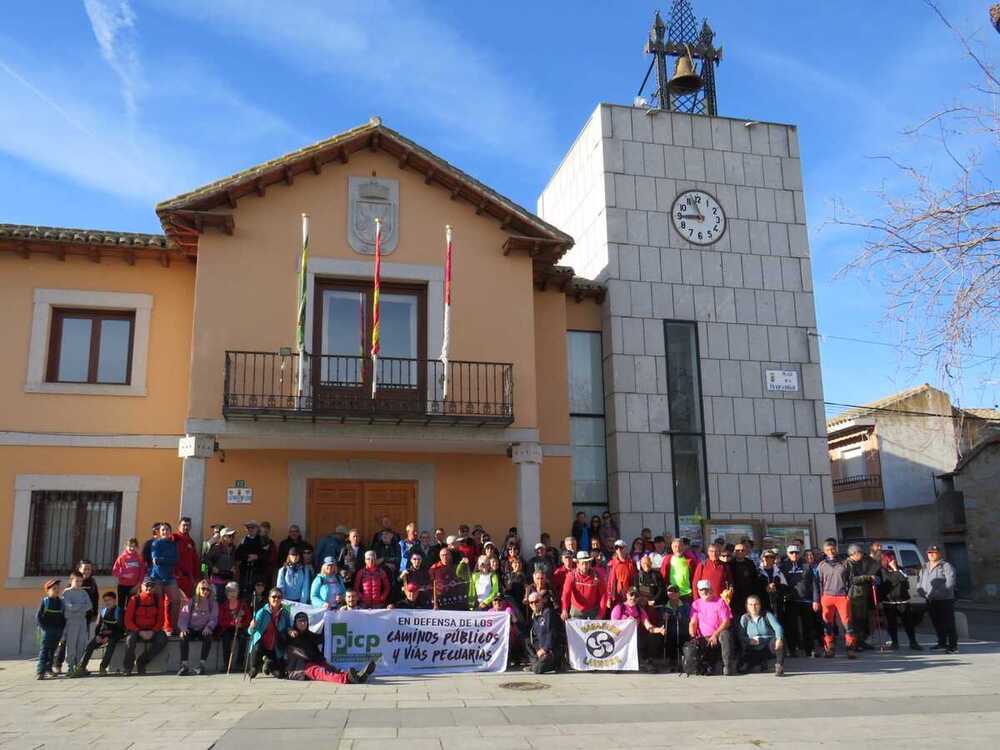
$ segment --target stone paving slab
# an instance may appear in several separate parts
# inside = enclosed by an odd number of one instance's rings
[[[0,748],[94,747],[103,750],[230,748],[248,749],[260,745],[286,746],[293,736],[297,747],[314,739],[324,748],[463,748],[571,748],[657,747],[786,748],[817,745],[823,748],[902,747],[912,750],[931,745],[994,747],[1000,734],[1000,649],[995,643],[963,643],[961,654],[865,654],[859,661],[790,659],[786,678],[757,674],[738,677],[685,678],[666,674],[520,674],[379,678],[365,686],[291,682],[262,678],[251,683],[236,676],[177,677],[172,675],[35,682],[30,661],[0,662]],[[507,682],[531,682],[545,689],[522,693],[500,687]]]

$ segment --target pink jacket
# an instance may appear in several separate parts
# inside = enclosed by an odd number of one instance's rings
[[[146,566],[139,550],[130,553],[127,549],[118,556],[113,565],[112,573],[120,586],[134,586],[140,583],[145,578]]]

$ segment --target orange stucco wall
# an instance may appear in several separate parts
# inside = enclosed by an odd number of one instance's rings
[[[238,526],[249,519],[270,520],[277,536],[282,536],[288,521],[289,492],[288,467],[289,461],[343,461],[351,459],[369,459],[397,463],[434,464],[436,498],[433,523],[452,531],[461,523],[480,523],[496,537],[502,538],[510,526],[516,525],[515,465],[503,455],[359,452],[241,450],[227,451],[225,464],[216,459],[208,463],[204,523],[225,523]],[[542,521],[546,530],[569,527],[569,458],[546,458],[542,466]],[[252,504],[244,506],[226,505],[226,491],[239,478],[255,491]],[[377,480],[383,477],[358,477]]]
[[[74,255],[61,262],[47,255],[32,255],[27,261],[9,252],[0,254],[0,306],[5,324],[0,328],[0,348],[4,353],[4,365],[0,370],[0,402],[3,406],[0,429],[35,432],[182,434],[187,400],[195,270],[191,263],[174,261],[168,269],[151,260],[140,260],[132,267],[119,258],[106,257],[100,264]],[[36,288],[151,294],[153,298],[147,366],[147,396],[141,397],[24,393],[34,304],[33,297]]]
[[[566,317],[567,323],[567,330],[575,330],[600,332],[602,328],[602,306],[587,298],[577,303],[567,297]]]
[[[542,443],[569,444],[569,414],[566,336],[566,298],[563,293],[551,291],[535,291],[535,356],[539,375],[537,389],[539,434]]]
[[[4,538],[9,539],[13,514],[15,479],[17,474],[98,475],[124,475],[140,477],[136,524],[137,537],[147,539],[150,525],[157,520],[177,520],[182,464],[175,451],[160,449],[143,449],[0,447],[0,525]],[[37,604],[41,590],[4,589],[0,590],[0,606]],[[9,570],[10,544],[1,544],[0,561],[5,579]]]
[[[228,349],[267,351],[294,345],[297,267],[301,238],[301,212],[310,213],[310,248],[311,256],[370,262],[349,247],[345,225],[348,214],[348,176],[377,176],[399,180],[399,238],[397,248],[383,262],[443,266],[444,225],[454,226],[454,249],[451,357],[455,360],[510,362],[514,364],[516,426],[536,426],[536,394],[533,291],[530,259],[523,253],[501,254],[506,234],[495,219],[477,215],[470,203],[450,200],[450,194],[439,186],[425,184],[422,175],[398,168],[398,162],[381,152],[357,152],[346,165],[328,165],[320,175],[298,175],[292,185],[269,186],[265,195],[241,198],[236,209],[234,236],[210,230],[200,240],[196,293],[190,417],[217,418],[221,415],[224,352]]]

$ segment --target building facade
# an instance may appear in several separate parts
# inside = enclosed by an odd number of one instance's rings
[[[997,435],[1000,414],[990,409],[967,409],[954,406],[948,393],[924,383],[838,414],[828,421],[829,447],[839,537],[844,540],[868,538],[914,539],[919,545],[943,544],[947,558],[957,567],[960,589],[965,593],[974,586],[969,546],[972,524],[958,479],[958,470],[978,447]]]
[[[803,537],[811,544],[836,533],[797,133],[793,126],[601,104],[592,114],[539,199],[538,214],[572,234],[577,242],[565,259],[578,274],[608,286],[608,299],[601,309],[609,506],[620,515],[623,535],[629,539],[645,526],[697,538],[752,536],[759,542]]]
[[[1000,524],[1000,436],[993,435],[984,439],[957,464],[954,470],[943,478],[957,496],[955,500],[961,505],[962,520],[965,527],[965,542],[967,553],[969,592],[973,598],[996,601],[1000,594],[1000,556],[996,542],[996,530]]]
[[[163,236],[0,225],[0,292],[7,319],[2,335],[9,361],[0,378],[0,483],[8,500],[0,512],[8,544],[1,553],[0,632],[11,651],[34,649],[34,615],[42,581],[87,557],[105,574],[128,537],[148,538],[151,523],[190,515],[196,540],[210,522],[239,527],[248,519],[270,520],[279,539],[293,522],[312,540],[342,525],[359,528],[368,540],[384,515],[399,529],[412,520],[425,530],[479,522],[500,538],[514,525],[527,542],[569,531],[572,494],[600,494],[601,473],[588,469],[583,442],[577,478],[572,477],[571,408],[590,414],[603,400],[599,365],[602,287],[574,279],[571,269],[556,265],[573,239],[377,120],[157,205]],[[370,360],[374,216],[382,218],[381,354],[377,371]],[[299,357],[296,340],[302,213],[310,215],[304,357]],[[454,228],[448,393],[443,362],[446,224]],[[569,359],[590,368],[569,376]]]

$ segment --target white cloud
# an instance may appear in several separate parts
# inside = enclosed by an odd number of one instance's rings
[[[115,73],[120,82],[126,113],[133,125],[138,115],[138,98],[143,89],[142,69],[139,58],[136,30],[136,16],[127,0],[84,0],[84,6],[102,56]]]
[[[461,38],[457,30],[432,17],[415,4],[398,5],[394,0],[359,4],[309,2],[275,3],[262,0],[218,0],[208,3],[197,0],[170,0],[157,6],[165,13],[179,14],[190,22],[206,24],[252,42],[312,76],[316,71],[355,83],[360,101],[385,102],[387,111],[403,111],[442,130],[455,148],[468,140],[478,149],[487,147],[525,164],[561,152],[554,140],[550,111],[543,100],[505,72],[503,63]]]

